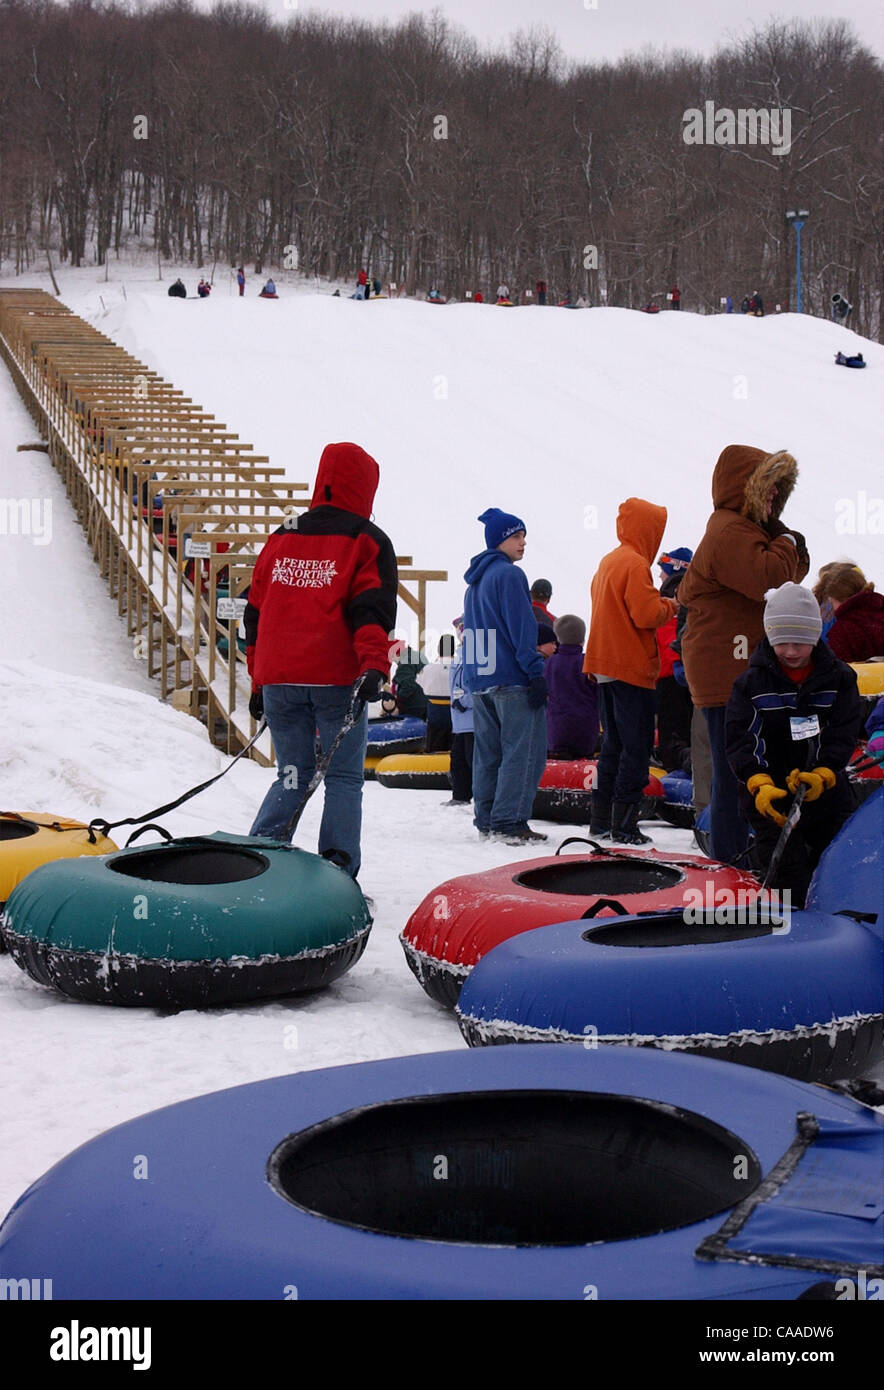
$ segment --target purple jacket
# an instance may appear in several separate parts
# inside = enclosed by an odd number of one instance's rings
[[[551,756],[565,756],[573,758],[592,757],[599,739],[598,692],[595,682],[583,673],[584,651],[582,646],[574,644],[560,645],[557,652],[547,660],[544,673],[549,687],[549,698],[547,708],[547,746]]]

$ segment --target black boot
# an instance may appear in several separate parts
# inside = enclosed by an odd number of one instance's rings
[[[652,843],[652,839],[641,832],[638,828],[638,822],[641,809],[641,802],[626,803],[614,801],[611,808],[611,829],[610,838],[617,843],[633,845],[643,845]]]
[[[590,834],[597,839],[610,838],[611,826],[611,805],[610,801],[602,797],[600,793],[592,790],[590,803],[591,809]]]

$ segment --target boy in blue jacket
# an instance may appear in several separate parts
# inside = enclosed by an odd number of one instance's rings
[[[547,840],[529,826],[528,819],[546,759],[546,718],[547,685],[544,675],[544,657],[537,651],[538,629],[525,573],[515,564],[524,555],[526,534],[524,521],[491,507],[478,518],[485,526],[486,549],[473,558],[464,577],[468,585],[464,608],[463,685],[473,696],[474,745],[473,764],[474,823],[482,837],[493,836],[514,845]]]
[[[754,831],[758,872],[765,874],[793,797],[802,783],[807,788],[798,823],[794,827],[770,887],[790,889],[792,906],[803,907],[812,872],[822,853],[853,810],[853,798],[845,770],[855,748],[860,727],[861,708],[855,671],[834,656],[820,636],[822,624],[818,604],[810,590],[790,582],[769,593],[763,619],[766,636],[753,652],[748,669],[736,679],[726,712],[726,745],[728,761],[740,784],[740,811]]]

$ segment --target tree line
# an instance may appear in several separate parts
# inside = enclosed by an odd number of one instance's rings
[[[551,295],[582,294],[593,304],[640,307],[678,282],[685,308],[717,312],[722,296],[761,292],[768,306],[795,307],[795,237],[785,212],[809,209],[803,237],[805,311],[825,316],[836,290],[854,304],[853,326],[884,338],[884,174],[880,125],[882,67],[843,21],[772,23],[706,59],[684,53],[629,56],[616,63],[571,64],[542,29],[516,35],[505,52],[483,49],[437,14],[386,26],[292,12],[277,24],[262,10],[234,3],[200,14],[185,0],[169,0],[151,9],[77,0],[0,0],[0,44],[5,66],[0,101],[0,261],[23,273],[48,253],[76,266],[127,253],[135,245],[169,260],[297,268],[323,277],[351,276],[361,267],[414,293],[436,287],[448,295],[548,281]],[[685,113],[708,111],[790,112],[790,144],[687,142]]]

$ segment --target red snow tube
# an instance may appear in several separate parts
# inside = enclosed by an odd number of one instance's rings
[[[591,791],[595,787],[597,765],[595,759],[559,760],[548,760],[536,794],[531,815],[535,818],[576,825],[589,824]],[[655,776],[651,774],[643,795],[641,819],[655,818],[657,805],[664,795],[662,784]]]
[[[675,908],[743,904],[757,897],[760,885],[753,875],[699,856],[665,854],[657,851],[595,846],[593,852],[562,856],[556,855],[513,863],[475,874],[449,879],[430,892],[410,917],[400,938],[409,966],[426,992],[437,1002],[453,1009],[467,975],[480,958],[503,941],[540,926],[598,916],[662,913]]]

